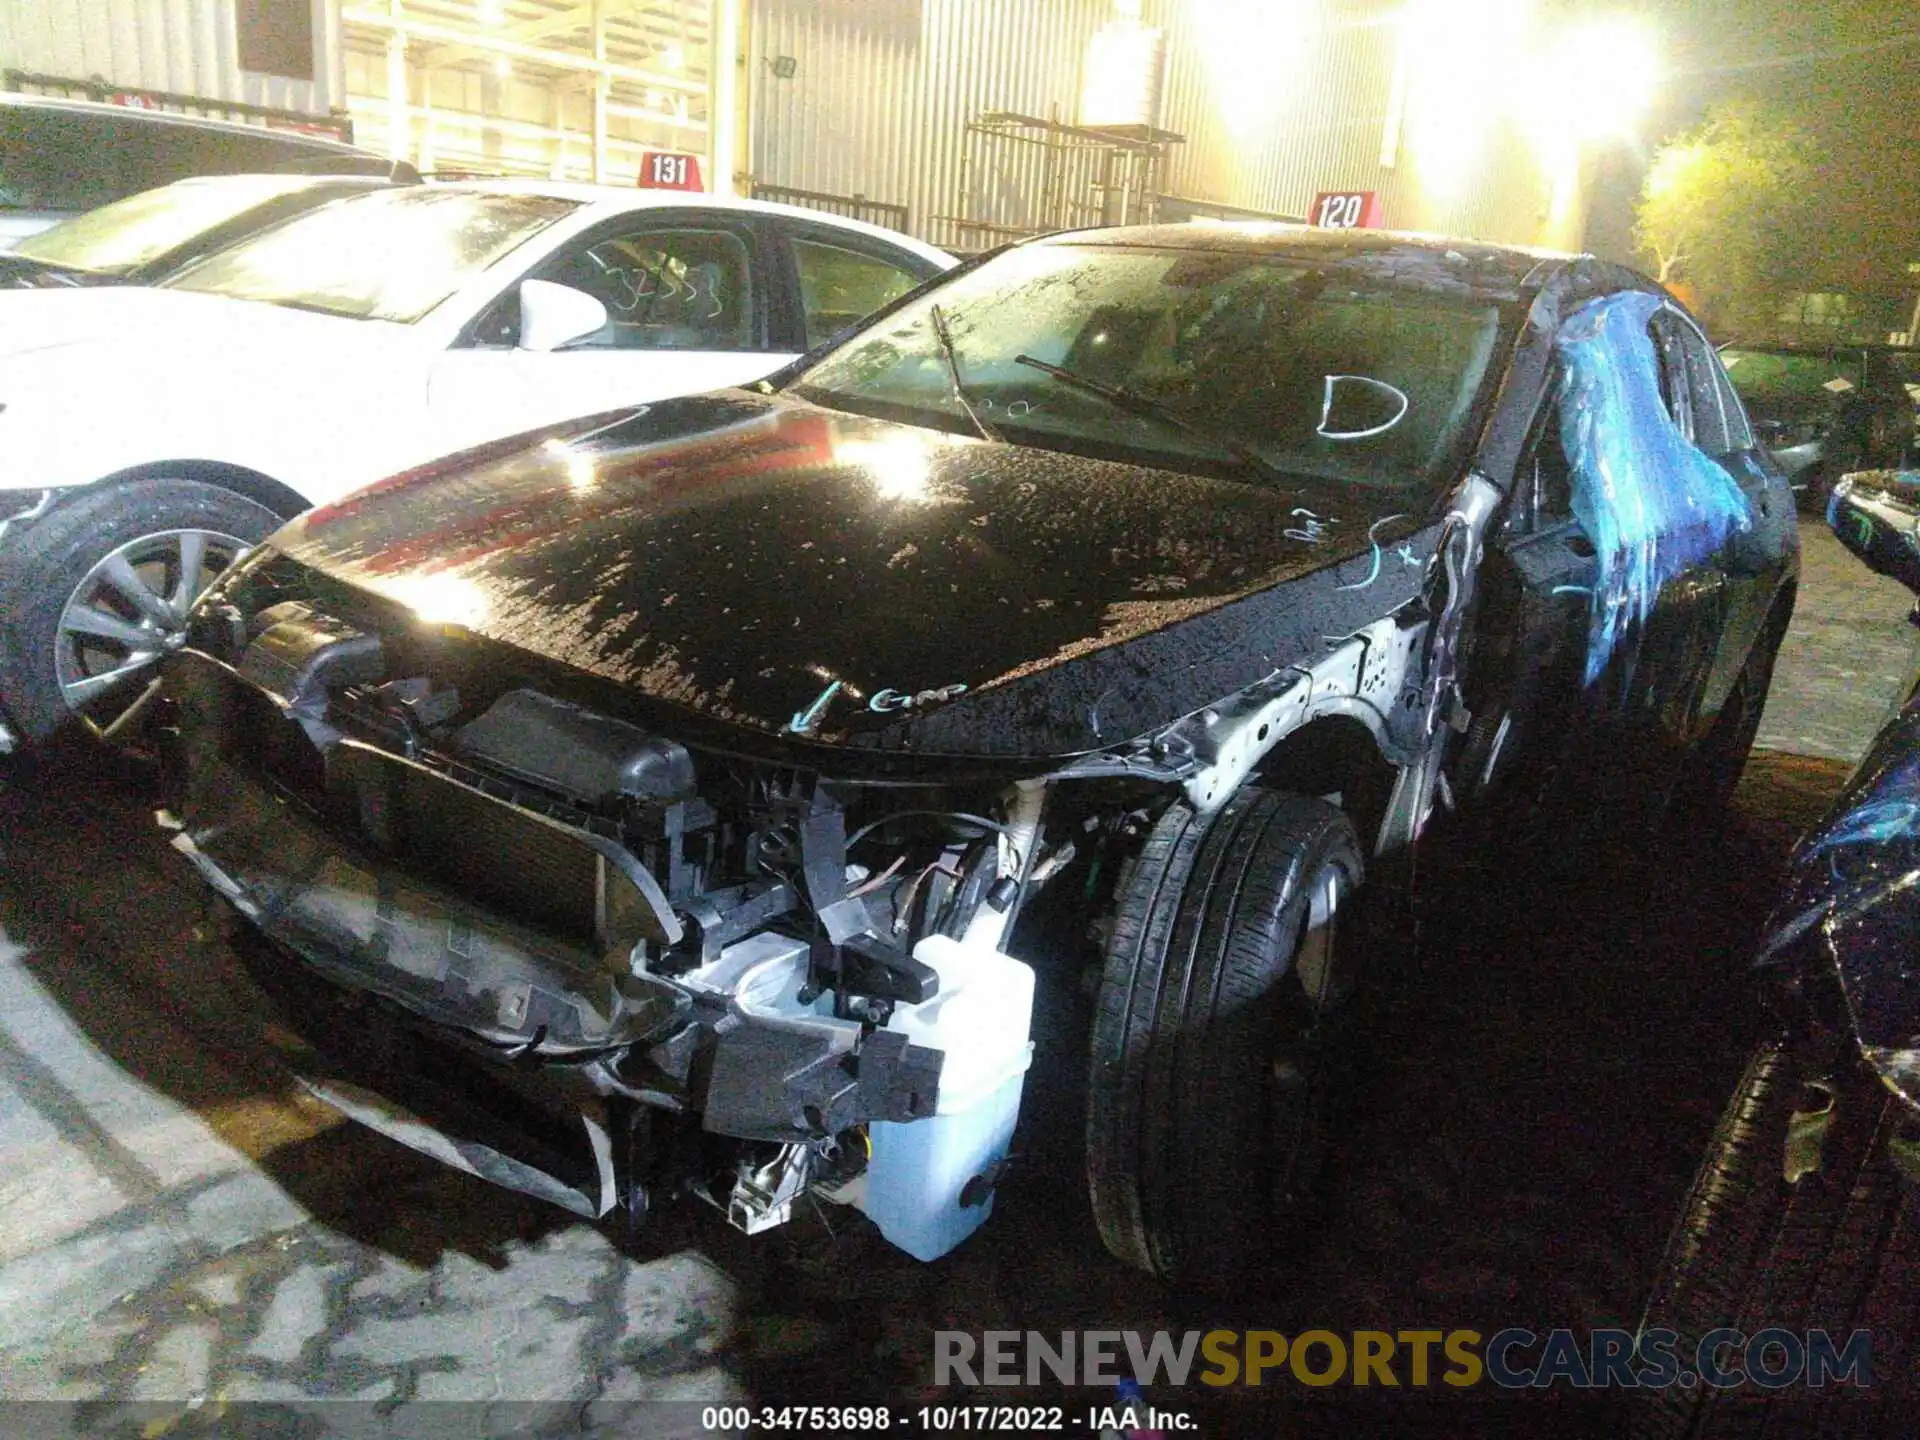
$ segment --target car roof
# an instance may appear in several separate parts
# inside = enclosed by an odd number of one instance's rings
[[[186,128],[225,134],[269,135],[293,145],[314,150],[363,158],[376,153],[343,142],[294,130],[146,108],[15,92],[0,92],[0,109],[43,110],[76,115],[110,115],[118,119],[130,119],[137,123]]]
[[[386,189],[403,187],[410,183],[379,175],[268,171],[189,176],[151,188],[172,191],[185,189],[230,188],[260,189],[266,181],[283,193],[291,193],[310,188]]]
[[[905,233],[835,214],[766,201],[707,193],[644,189],[590,183],[519,178],[439,180],[429,178],[425,183],[432,187],[497,193],[549,196],[603,208],[607,214],[654,209],[682,209],[725,210],[778,216],[856,233],[886,241],[944,265],[954,264],[956,256]]]
[[[1450,272],[1476,288],[1521,290],[1535,287],[1545,275],[1588,257],[1577,253],[1459,238],[1420,232],[1371,229],[1322,228],[1287,222],[1247,221],[1205,221],[1064,231],[1027,243],[1088,245],[1270,254],[1329,260],[1406,260],[1436,276]]]

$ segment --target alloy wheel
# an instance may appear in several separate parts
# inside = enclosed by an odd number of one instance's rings
[[[93,566],[73,591],[61,613],[55,640],[55,672],[63,697],[74,714],[97,730],[106,727],[142,690],[138,682],[165,655],[185,644],[187,612],[209,583],[247,551],[247,543],[231,535],[202,529],[177,529],[140,536],[116,548]]]

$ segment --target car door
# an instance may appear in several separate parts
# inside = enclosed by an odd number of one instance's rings
[[[768,229],[778,237],[788,301],[774,315],[775,326],[785,325],[788,342],[800,350],[811,350],[863,322],[865,318],[943,269],[928,258],[864,233],[782,217],[768,220]]]
[[[1753,606],[1780,571],[1748,518],[1759,504],[1792,516],[1777,474],[1748,462],[1753,439],[1722,371],[1693,323],[1649,293],[1628,291],[1598,297],[1563,322],[1554,382],[1518,468],[1504,524],[1484,569],[1480,618],[1467,668],[1469,725],[1452,778],[1456,793],[1501,790],[1531,811],[1546,804],[1576,831],[1654,818],[1677,768],[1729,689],[1758,621]]]
[[[1585,702],[1590,606],[1597,569],[1596,549],[1574,512],[1571,467],[1565,451],[1557,380],[1536,417],[1516,471],[1507,505],[1477,576],[1476,615],[1462,654],[1467,726],[1449,766],[1449,785],[1458,805],[1481,812],[1493,833],[1513,836],[1552,833],[1565,825],[1561,815],[1585,816],[1588,772],[1578,758],[1592,753],[1592,707]]]
[[[429,393],[435,421],[450,448],[581,415],[749,382],[780,367],[798,354],[771,339],[772,294],[767,239],[753,216],[734,212],[673,209],[630,212],[587,231],[516,279],[463,334],[438,365]],[[605,308],[606,323],[551,352],[521,347],[519,283],[526,279],[546,280],[590,295]]]
[[[1698,605],[1695,642],[1673,660],[1698,685],[1688,715],[1688,734],[1696,738],[1718,713],[1738,679],[1752,645],[1761,637],[1798,538],[1791,491],[1779,470],[1759,444],[1717,351],[1690,317],[1668,307],[1655,320],[1670,373],[1675,420],[1690,445],[1731,477],[1741,491],[1744,524],[1714,556],[1700,565],[1693,585],[1680,596]]]

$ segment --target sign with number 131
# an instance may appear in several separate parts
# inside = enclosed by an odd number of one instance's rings
[[[698,156],[679,152],[647,151],[641,155],[637,185],[641,188],[654,188],[697,192],[704,189]]]

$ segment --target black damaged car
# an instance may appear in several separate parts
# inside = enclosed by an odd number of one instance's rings
[[[1085,1169],[1100,1233],[1122,1260],[1181,1279],[1237,1273],[1299,1218],[1327,1141],[1348,1005],[1376,957],[1351,915],[1361,898],[1406,889],[1414,847],[1498,835],[1626,834],[1671,807],[1710,808],[1732,788],[1752,737],[1799,570],[1793,503],[1700,329],[1659,286],[1605,263],[1406,237],[1231,226],[1103,230],[1021,244],[939,280],[768,383],[596,416],[447,459],[297,519],[215,583],[166,679],[174,844],[243,916],[252,968],[311,1047],[302,1076],[342,1110],[449,1162],[595,1218],[694,1193],[749,1233],[786,1220],[805,1197],[861,1208],[892,1242],[928,1260],[963,1240],[992,1210],[1021,1104],[1034,993],[1067,993],[1092,969]]]

